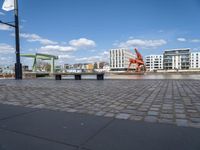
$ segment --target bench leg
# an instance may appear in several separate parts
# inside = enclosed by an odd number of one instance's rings
[[[81,75],[75,75],[75,80],[81,80]]]
[[[97,80],[104,80],[104,74],[97,74]]]
[[[61,80],[62,78],[62,76],[60,75],[55,75],[55,80]]]

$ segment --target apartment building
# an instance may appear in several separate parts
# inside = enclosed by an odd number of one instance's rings
[[[150,56],[146,56],[145,59],[145,63],[147,71],[154,71],[163,69],[163,55],[148,55]]]
[[[163,69],[167,70],[171,70],[188,69],[190,68],[190,49],[188,48],[184,48],[186,49],[175,49],[165,50],[163,56]]]
[[[135,58],[135,55],[129,50],[131,49],[120,48],[122,49],[111,49],[110,52],[110,70],[113,71],[126,71],[128,69],[129,63],[129,59],[131,58]],[[131,67],[133,70],[134,66],[134,65],[132,65]]]
[[[191,52],[190,59],[190,68],[193,69],[200,69],[200,52]]]

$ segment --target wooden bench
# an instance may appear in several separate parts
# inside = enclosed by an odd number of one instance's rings
[[[66,75],[64,76],[69,75],[73,75],[75,80],[81,80],[82,79],[82,75],[96,75],[96,79],[99,80],[104,80],[104,73],[55,73],[54,76],[55,76],[55,80],[62,80],[62,76]]]

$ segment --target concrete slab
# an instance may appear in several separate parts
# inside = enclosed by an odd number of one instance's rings
[[[11,105],[0,104],[0,121],[4,119],[12,118],[13,117],[23,114],[29,113],[37,110],[38,109],[27,108],[19,106],[15,106]]]
[[[76,150],[76,147],[72,147],[67,145],[62,144],[53,142],[51,141],[41,139],[34,137],[28,136],[21,134],[16,133],[8,131],[5,131],[0,129],[0,150]]]
[[[18,132],[49,139],[49,140],[53,140],[73,145],[80,145],[83,143],[97,132],[112,120],[111,118],[104,118],[95,116],[79,114],[62,112],[54,111],[45,110],[37,112],[36,112],[29,114],[13,118],[14,119],[4,120],[0,122],[0,128],[17,131]]]
[[[140,150],[180,150],[178,149],[185,150],[189,149],[194,150],[200,150],[200,129],[193,128],[179,127],[173,125],[159,124],[153,123],[139,122],[124,120],[115,120],[95,137],[86,143],[85,147],[94,150],[133,150],[131,149]]]

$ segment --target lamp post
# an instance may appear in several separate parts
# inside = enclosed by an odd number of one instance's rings
[[[15,34],[16,50],[16,56],[15,71],[15,79],[18,80],[22,79],[22,65],[20,61],[20,45],[19,30],[19,24],[18,9],[18,0],[15,0],[14,2],[15,10],[14,8],[15,22]]]
[[[17,80],[21,80],[22,78],[22,66],[20,60],[20,45],[19,30],[19,24],[18,9],[18,0],[14,0],[14,11],[15,25],[8,23],[0,21],[1,24],[4,24],[15,28],[15,38],[16,50],[15,54],[16,52],[16,56],[15,71],[15,79]]]

